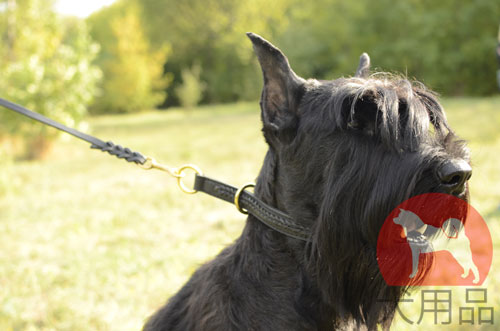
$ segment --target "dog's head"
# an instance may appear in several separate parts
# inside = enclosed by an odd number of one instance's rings
[[[412,212],[401,208],[398,210],[400,211],[397,217],[393,219],[393,222],[398,225],[400,225],[405,228],[409,231],[412,231],[417,229],[425,225],[425,223],[421,220],[419,216]]]
[[[415,195],[434,192],[452,194],[463,199],[468,199],[467,181],[470,177],[469,154],[464,142],[458,139],[449,126],[443,109],[435,95],[420,84],[413,83],[404,78],[380,74],[369,75],[369,57],[364,53],[355,77],[324,81],[301,78],[292,70],[286,57],[279,49],[257,35],[249,33],[265,78],[260,102],[264,136],[270,148],[259,178],[257,193],[302,224],[312,228],[310,254],[306,257],[326,302],[335,307],[348,307],[346,313],[360,320],[378,323],[388,316],[375,300],[383,294],[397,301],[403,289],[387,289],[379,273],[376,257],[377,236],[385,219],[397,205]]]

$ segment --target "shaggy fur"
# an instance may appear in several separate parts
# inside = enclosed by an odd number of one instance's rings
[[[430,192],[451,193],[467,200],[467,187],[443,182],[436,173],[442,165],[457,159],[468,161],[469,157],[464,142],[457,139],[449,127],[443,109],[432,92],[403,78],[384,75],[368,75],[369,58],[364,53],[356,77],[330,81],[304,80],[292,71],[285,56],[275,47],[257,35],[249,34],[263,71],[264,81],[261,103],[264,136],[269,146],[255,189],[257,197],[291,216],[299,223],[311,229],[310,242],[290,238],[271,229],[249,214],[242,235],[214,259],[198,269],[180,291],[162,308],[149,319],[143,330],[306,330],[361,329],[376,330],[378,324],[388,330],[398,301],[407,289],[387,286],[380,273],[376,259],[377,236],[386,217],[398,204],[415,195]]]

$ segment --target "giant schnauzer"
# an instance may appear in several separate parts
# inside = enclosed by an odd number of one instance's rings
[[[363,53],[356,76],[328,81],[300,78],[291,68],[287,59],[280,50],[256,34],[248,33],[263,72],[264,84],[260,102],[264,136],[269,148],[255,186],[255,195],[266,203],[288,214],[299,224],[311,230],[309,240],[305,241],[282,235],[249,214],[242,235],[214,259],[198,269],[180,291],[149,319],[143,330],[314,330],[389,329],[399,300],[408,288],[388,286],[381,275],[377,262],[376,250],[378,234],[385,219],[398,204],[415,195],[430,192],[448,193],[466,200],[468,195],[467,181],[470,176],[469,155],[464,142],[458,139],[449,126],[443,109],[433,93],[421,85],[393,75],[369,73],[369,57]]]

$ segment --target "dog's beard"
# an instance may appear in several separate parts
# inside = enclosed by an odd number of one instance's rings
[[[394,273],[392,280],[401,278],[402,287],[388,286],[380,271],[377,256],[377,246],[380,230],[386,218],[396,206],[414,195],[416,191],[425,190],[421,187],[417,189],[418,179],[423,172],[421,165],[415,158],[402,159],[406,164],[401,165],[401,158],[395,156],[385,161],[389,169],[395,169],[381,174],[376,163],[387,155],[373,156],[373,150],[369,152],[361,148],[357,149],[359,154],[351,153],[352,161],[347,163],[349,167],[335,169],[335,158],[343,159],[345,154],[340,147],[337,155],[332,157],[331,170],[326,182],[327,191],[320,209],[318,220],[315,225],[311,247],[310,265],[322,292],[324,302],[332,306],[340,318],[351,318],[360,323],[375,327],[376,324],[392,318],[398,302],[409,286],[420,284],[432,266],[432,255],[425,257],[421,263],[418,274],[410,280],[407,280],[411,267],[407,255],[400,254],[403,250],[394,248],[398,245],[407,245],[406,238],[389,238],[392,245],[388,260],[384,261]],[[374,169],[370,174],[358,169]],[[343,146],[349,148],[347,141]],[[427,193],[433,187],[427,187]]]

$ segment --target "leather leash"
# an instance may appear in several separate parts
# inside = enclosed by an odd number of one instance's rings
[[[246,184],[238,189],[229,185],[210,178],[203,175],[202,171],[195,165],[188,164],[178,168],[171,168],[157,162],[153,158],[144,156],[140,152],[135,152],[109,141],[105,142],[97,138],[66,126],[42,115],[32,111],[24,107],[4,99],[0,97],[0,105],[6,108],[67,133],[85,141],[91,144],[91,148],[101,150],[117,157],[136,164],[147,170],[154,169],[165,171],[177,179],[179,188],[185,193],[192,194],[199,191],[228,202],[234,203],[236,207],[241,213],[245,214],[249,213],[271,228],[290,237],[305,241],[309,240],[310,232],[307,228],[303,227],[295,222],[291,217],[275,208],[268,205],[244,189],[255,186],[253,183]],[[182,180],[185,176],[186,170],[190,170],[195,172],[195,181],[193,189],[188,188]]]

